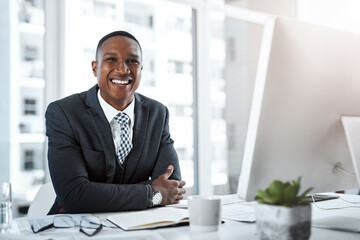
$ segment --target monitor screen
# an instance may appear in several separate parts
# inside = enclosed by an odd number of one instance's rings
[[[313,187],[313,192],[323,192],[349,189],[358,187],[354,174],[348,174],[333,167],[340,166],[350,173],[354,172],[351,158],[341,119],[342,116],[360,116],[360,35],[349,33],[291,19],[283,18],[275,18],[269,20],[265,25],[252,103],[241,172],[239,179],[238,190],[239,197],[248,200],[253,200],[257,190],[266,188],[274,180],[280,180],[284,181],[295,180],[301,175],[302,190]]]

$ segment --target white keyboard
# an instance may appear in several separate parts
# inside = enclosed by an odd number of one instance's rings
[[[241,199],[236,195],[238,194],[231,194],[227,195],[221,195],[220,198],[221,196],[222,205],[225,205],[238,203],[245,202],[245,201]]]

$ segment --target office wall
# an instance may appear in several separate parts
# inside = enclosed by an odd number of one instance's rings
[[[304,21],[315,23],[326,26],[347,31],[355,33],[360,33],[360,1],[358,0],[298,0],[297,7],[297,11],[298,19]]]

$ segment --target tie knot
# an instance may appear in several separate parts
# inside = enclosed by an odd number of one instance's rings
[[[114,117],[116,121],[120,124],[129,124],[129,120],[130,120],[128,115],[125,113],[121,113],[121,112],[119,113]]]

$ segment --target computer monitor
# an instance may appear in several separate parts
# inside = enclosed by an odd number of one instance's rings
[[[287,18],[275,18],[269,20],[265,25],[264,30],[246,140],[241,172],[238,185],[238,196],[246,200],[253,200],[257,190],[266,188],[274,180],[295,180],[301,175],[302,190],[313,187],[313,192],[324,192],[355,188],[359,187],[354,176],[345,172],[355,173],[341,117],[346,116],[360,117],[360,35],[345,32]],[[340,166],[346,171],[338,171]]]

